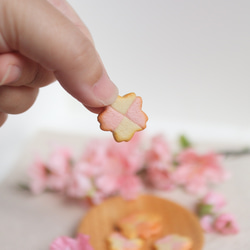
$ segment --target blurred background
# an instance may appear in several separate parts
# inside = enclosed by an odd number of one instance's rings
[[[248,145],[250,141],[250,38],[250,0],[212,0],[208,1],[180,0],[106,0],[68,0],[89,28],[94,38],[96,46],[102,58],[110,77],[119,88],[120,96],[130,92],[134,92],[143,98],[143,110],[149,115],[148,129],[149,133],[164,132],[168,137],[173,138],[180,133],[185,133],[194,140],[205,141],[221,141]],[[0,130],[0,146],[1,150],[0,177],[7,173],[29,139],[36,133],[42,130],[52,130],[68,133],[91,134],[100,136],[107,132],[100,131],[96,116],[88,111],[84,107],[65,92],[57,82],[41,90],[39,97],[33,107],[25,113],[20,115],[10,116],[6,123]]]

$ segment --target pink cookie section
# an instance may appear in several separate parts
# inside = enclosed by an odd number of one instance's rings
[[[136,97],[136,98],[129,108],[126,114],[127,119],[128,118],[139,126],[143,129],[146,127],[147,117],[141,110],[142,105],[142,101],[141,97]]]
[[[102,122],[100,126],[102,130],[109,131],[114,131],[119,125],[122,121],[124,117],[121,113],[118,112],[110,106],[108,106],[105,111],[105,122]]]

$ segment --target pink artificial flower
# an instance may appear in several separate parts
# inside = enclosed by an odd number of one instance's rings
[[[89,236],[81,234],[79,234],[76,239],[71,238],[66,236],[60,237],[53,241],[51,245],[50,246],[50,250],[93,250],[93,247],[90,245],[89,240]]]
[[[212,209],[211,212],[211,213],[215,213],[219,212],[222,208],[223,207],[226,205],[226,201],[224,197],[220,194],[213,192],[208,192],[202,199],[200,203],[204,205],[210,205]]]
[[[174,188],[174,183],[172,179],[172,170],[173,172],[172,158],[170,150],[168,145],[166,141],[162,135],[159,135],[152,138],[151,146],[149,150],[147,150],[146,155],[146,172],[147,176],[146,177],[152,187],[163,190],[170,190]]]
[[[64,147],[57,147],[52,153],[47,163],[48,163],[49,168],[52,170],[57,170],[60,168],[67,169],[71,162],[72,158],[72,154],[71,149]]]
[[[103,195],[107,197],[107,196],[115,194],[118,190],[119,182],[118,184],[119,176],[120,175],[110,174],[104,174],[95,178],[95,183],[96,187]]]
[[[136,173],[142,169],[144,165],[144,152],[141,150],[140,145],[140,134],[136,133],[133,137],[129,142],[124,142],[118,143],[113,140],[111,141],[109,146],[108,153],[109,156],[112,160],[114,164],[119,165],[121,164],[123,169],[127,172],[132,173]]]
[[[50,246],[50,250],[76,250],[76,240],[65,236],[58,238],[52,242],[52,244]]]
[[[210,215],[206,215],[200,218],[200,223],[202,228],[205,232],[210,233],[214,232],[213,224],[214,222],[214,216]]]
[[[126,174],[114,175],[108,175],[100,176],[100,177],[96,179],[96,185],[100,193],[101,192],[105,197],[115,194],[120,194],[123,198],[128,199],[135,199],[143,188],[143,186],[141,180],[138,176],[132,174],[128,174],[124,173]]]
[[[87,146],[82,157],[81,161],[87,162],[92,166],[89,169],[89,175],[93,176],[101,174],[111,167],[122,163],[123,167],[129,168],[131,172],[137,172],[142,168],[144,159],[142,151],[138,146],[139,144],[139,138],[136,134],[131,141],[118,143],[114,142],[114,140],[92,140]]]
[[[49,173],[49,175],[47,181],[47,185],[49,189],[60,191],[64,191],[65,187],[66,187],[71,170],[72,158],[72,154],[69,148],[59,147],[55,149],[55,150],[51,155],[46,165],[47,165],[47,169]]]
[[[158,135],[154,137],[153,137],[151,142],[151,146],[149,150],[147,150],[146,155],[146,161],[147,167],[151,168],[151,167],[164,170],[170,166],[171,166],[172,157],[171,154],[169,147],[163,135]]]
[[[84,150],[82,157],[80,161],[84,164],[88,163],[89,168],[85,168],[85,172],[90,176],[95,176],[101,174],[106,165],[110,164],[109,163],[108,149],[110,144],[108,140],[100,139],[95,139],[90,141]]]
[[[30,178],[31,183],[30,184],[31,191],[35,194],[39,194],[46,189],[48,174],[46,168],[46,167],[40,158],[37,156],[32,164],[29,169],[28,174]]]
[[[135,197],[138,193],[141,188],[141,183],[136,176],[138,172],[142,169],[144,161],[143,153],[138,146],[138,137],[134,136],[132,140],[128,142],[117,143],[112,140],[106,141],[106,143],[99,142],[96,146],[97,152],[94,147],[90,144],[90,148],[84,153],[82,160],[83,162],[87,160],[90,168],[92,167],[96,170],[92,171],[88,171],[90,177],[94,180],[94,184],[96,188],[97,192],[102,193],[102,196],[105,197],[115,194],[119,194],[124,195],[124,198]],[[124,192],[125,186],[127,189],[129,185],[129,190],[126,192]],[[97,159],[92,159],[93,156],[97,156]]]
[[[225,235],[236,234],[239,232],[239,228],[238,224],[235,219],[231,214],[230,214],[225,213],[220,215],[215,219],[214,226],[215,230],[220,233]]]
[[[156,167],[148,167],[147,170],[147,180],[152,187],[161,190],[172,190],[175,186],[175,184],[172,178],[172,170],[165,168],[167,169],[160,169]]]
[[[89,240],[89,236],[81,234],[79,234],[77,238],[78,244],[78,246],[77,250],[94,250],[92,246],[90,245]]]
[[[72,174],[72,175],[69,179],[68,184],[66,190],[66,194],[71,197],[76,198],[82,198],[89,195],[93,189],[93,185],[92,184],[91,179],[84,175],[82,175]]]
[[[126,175],[120,177],[120,181],[118,181],[119,187],[118,186],[119,192],[119,193],[124,199],[133,200],[131,199],[136,199],[139,193],[143,190],[143,186],[141,180],[138,176],[134,175]]]
[[[182,185],[186,190],[192,193],[202,193],[206,191],[208,186],[213,183],[217,183],[223,181],[227,177],[227,173],[222,166],[220,161],[220,157],[215,153],[199,154],[192,149],[187,149],[180,154],[178,158],[178,166],[175,171],[173,177],[176,184]]]
[[[91,177],[89,174],[89,170],[92,166],[87,162],[80,161],[75,164],[72,169],[68,181],[66,189],[66,194],[70,196],[70,197],[81,198],[85,196],[88,196],[93,190],[94,189]]]

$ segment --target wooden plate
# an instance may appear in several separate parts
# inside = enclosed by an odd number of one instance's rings
[[[142,211],[156,213],[162,216],[164,226],[162,234],[157,237],[159,238],[166,235],[175,233],[181,235],[189,237],[193,240],[193,246],[192,250],[201,250],[203,246],[203,233],[198,220],[195,215],[179,205],[171,201],[154,196],[148,195],[143,195],[133,201],[126,201],[120,197],[116,197],[108,199],[101,204],[90,209],[81,222],[77,232],[86,234],[90,236],[90,240],[92,245],[95,250],[108,250],[107,238],[114,229],[116,224],[119,219],[128,214],[135,211]],[[147,244],[143,250],[147,250],[151,249],[151,244]]]

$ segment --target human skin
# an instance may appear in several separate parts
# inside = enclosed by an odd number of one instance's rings
[[[64,0],[0,0],[0,127],[5,121],[8,114],[17,114],[25,111],[32,106],[38,94],[39,88],[58,80],[62,87],[92,112],[98,113],[107,105],[113,103],[118,94],[117,88],[110,79],[96,50],[90,33],[84,24],[69,4]]]

